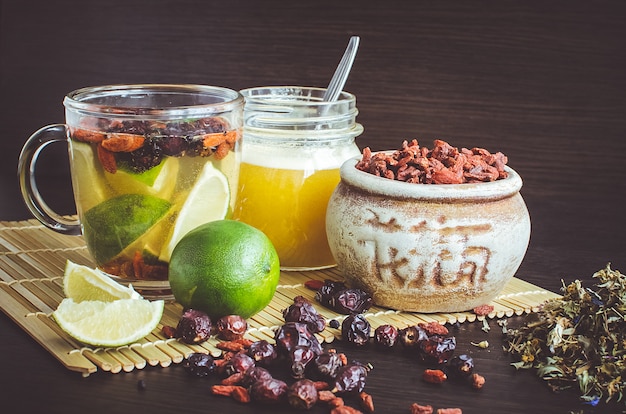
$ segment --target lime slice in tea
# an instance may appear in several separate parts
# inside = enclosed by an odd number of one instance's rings
[[[72,176],[74,191],[78,198],[78,202],[83,212],[102,202],[111,196],[111,192],[103,178],[104,171],[100,163],[97,159],[91,144],[87,143],[72,141],[72,161],[71,159],[73,173]]]
[[[179,159],[174,157],[166,157],[161,163],[141,173],[134,172],[122,163],[118,164],[118,170],[114,173],[105,172],[104,175],[111,187],[119,194],[129,194],[131,193],[153,195],[162,198],[169,199],[174,191],[176,185],[179,168]]]
[[[100,270],[94,269],[87,266],[77,264],[69,260],[66,263],[63,282],[63,288],[66,297],[73,299],[76,303],[88,300],[95,300],[108,302],[120,299],[139,299],[142,297],[131,287],[123,286],[113,280]]]
[[[85,344],[101,347],[115,347],[127,345],[135,342],[150,334],[157,326],[161,319],[164,307],[164,300],[151,301],[142,299],[121,299],[110,302],[96,301],[85,301],[77,303],[73,299],[65,298],[61,302],[56,310],[52,313],[52,317],[65,332],[75,339]]]
[[[85,239],[95,260],[100,264],[105,264],[121,252],[125,248],[144,234],[168,212],[171,206],[170,202],[154,196],[135,194],[124,194],[105,201],[85,212],[83,219],[83,231]]]
[[[160,255],[160,259],[164,261],[168,261],[174,248],[180,239],[191,230],[205,223],[225,218],[228,211],[230,200],[230,193],[228,181],[225,175],[208,162],[206,163],[193,186],[184,200],[178,214],[167,243],[165,243]]]

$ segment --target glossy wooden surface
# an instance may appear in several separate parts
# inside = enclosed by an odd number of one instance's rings
[[[522,193],[532,217],[532,234],[528,252],[516,276],[557,292],[562,280],[585,279],[608,263],[626,272],[626,174],[623,161],[626,150],[626,7],[623,3],[479,1],[475,2],[393,1],[378,2],[336,1],[295,2],[246,0],[154,2],[0,1],[0,108],[0,221],[31,218],[21,201],[15,172],[19,151],[27,136],[45,124],[63,122],[63,94],[80,87],[111,83],[205,83],[235,88],[284,84],[326,86],[351,35],[361,35],[361,46],[345,90],[355,94],[365,132],[356,142],[376,150],[397,148],[404,139],[418,138],[424,146],[441,137],[457,147],[478,146],[508,154],[509,164],[525,179]],[[243,405],[208,395],[209,380],[191,379],[180,366],[155,367],[124,374],[97,373],[85,379],[66,370],[5,315],[0,314],[0,396],[4,405],[21,412],[294,412],[286,408]],[[375,400],[377,413],[408,413],[411,402],[429,403],[436,407],[461,407],[465,413],[562,413],[584,409],[586,413],[622,412],[623,404],[592,408],[579,404],[576,393],[554,394],[531,372],[516,372],[510,365],[495,322],[487,335],[478,324],[463,324],[456,333],[459,352],[471,352],[488,384],[479,392],[449,383],[439,387],[426,386],[419,378],[422,367],[400,352],[344,349],[350,356],[374,364],[367,388]],[[46,200],[61,213],[74,213],[65,148],[58,146],[45,152],[38,176]],[[486,339],[493,345],[484,351],[469,343]],[[138,390],[138,380],[144,380],[146,389]],[[328,412],[319,406],[313,412]]]

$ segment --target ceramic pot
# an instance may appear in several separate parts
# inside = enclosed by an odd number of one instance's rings
[[[492,182],[459,184],[413,184],[378,177],[355,168],[358,158],[345,161],[340,170],[341,180],[330,199],[327,210],[326,227],[330,248],[339,268],[349,285],[360,288],[372,294],[375,304],[397,310],[419,312],[452,312],[465,311],[489,302],[500,292],[519,268],[528,246],[531,226],[528,210],[519,192],[522,186],[522,179],[513,169],[505,167],[509,177]]]

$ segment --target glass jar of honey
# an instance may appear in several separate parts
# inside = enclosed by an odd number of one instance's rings
[[[347,159],[361,155],[354,139],[363,132],[363,127],[356,122],[357,111],[355,95],[342,91],[337,101],[323,102],[324,88],[290,86],[275,86],[245,89],[239,92],[245,97],[241,169],[234,218],[247,223],[261,230],[270,238],[278,253],[282,270],[309,270],[326,268],[336,265],[329,248],[325,228],[326,208],[330,197],[340,180],[339,168]]]

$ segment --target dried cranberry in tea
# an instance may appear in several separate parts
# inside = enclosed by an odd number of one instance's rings
[[[267,366],[278,357],[276,350],[274,345],[265,340],[260,340],[252,343],[248,350],[248,355],[253,358],[258,365],[263,365]]]
[[[352,363],[340,368],[337,373],[335,380],[335,388],[337,392],[344,393],[353,391],[362,392],[366,384],[366,380],[368,373],[368,368],[359,363]]]
[[[205,341],[211,336],[211,320],[207,314],[199,310],[187,309],[182,315],[181,319],[180,319],[176,329],[176,336],[182,339],[184,343],[193,344],[201,343]]]
[[[436,335],[428,337],[428,339],[421,342],[419,350],[420,355],[423,360],[433,362],[440,364],[447,362],[453,356],[456,346],[456,340],[454,336],[448,337],[443,337]]]
[[[313,333],[322,332],[325,328],[326,324],[325,320],[308,300],[302,296],[296,296],[294,299],[294,303],[283,311],[283,316],[286,322],[297,322],[306,323],[310,331]]]
[[[148,129],[148,125],[143,121],[136,120],[132,121],[130,120],[126,120],[121,122],[117,121],[113,121],[106,126],[106,132],[113,133],[117,133],[121,132],[131,134],[143,135],[147,133]]]
[[[363,314],[353,314],[345,318],[342,324],[342,338],[348,342],[357,346],[362,346],[368,343],[370,336],[371,328],[370,324]]]
[[[233,357],[229,359],[225,366],[225,374],[228,376],[238,372],[240,373],[244,373],[251,367],[255,365],[254,360],[245,353],[236,353]]]
[[[183,362],[183,366],[187,371],[196,376],[201,376],[199,377],[207,376],[213,372],[215,368],[214,358],[211,355],[202,353],[193,353]]]
[[[248,326],[245,319],[238,315],[228,315],[221,318],[217,321],[217,333],[218,337],[225,340],[230,341],[241,339],[247,330]]]
[[[388,324],[384,324],[377,327],[374,332],[374,343],[378,346],[385,348],[389,348],[393,347],[398,340],[399,333],[396,327],[392,325]]]
[[[174,135],[164,136],[157,135],[152,138],[157,144],[161,150],[163,155],[172,156],[182,156],[188,148],[188,142],[186,138],[187,137]]]
[[[299,410],[309,410],[317,403],[318,397],[318,392],[313,382],[307,379],[303,379],[293,383],[289,388],[287,394],[287,399],[290,406]]]
[[[161,149],[158,144],[154,139],[150,138],[145,140],[144,145],[140,148],[127,154],[127,156],[123,153],[119,153],[120,161],[127,164],[130,170],[136,173],[141,173],[150,169],[160,164],[163,158],[163,155]]]
[[[292,350],[299,346],[307,347],[311,349],[316,355],[322,352],[320,341],[309,331],[307,324],[296,322],[286,322],[276,331],[275,336],[276,346],[279,352],[289,356]]]
[[[219,117],[207,117],[199,119],[194,122],[194,126],[198,131],[202,131],[202,133],[210,133],[225,132],[229,130],[230,126],[227,120],[223,118]]]
[[[250,395],[253,400],[260,403],[273,404],[281,402],[286,396],[288,388],[287,384],[284,381],[273,378],[263,378],[253,383],[250,388]]]

